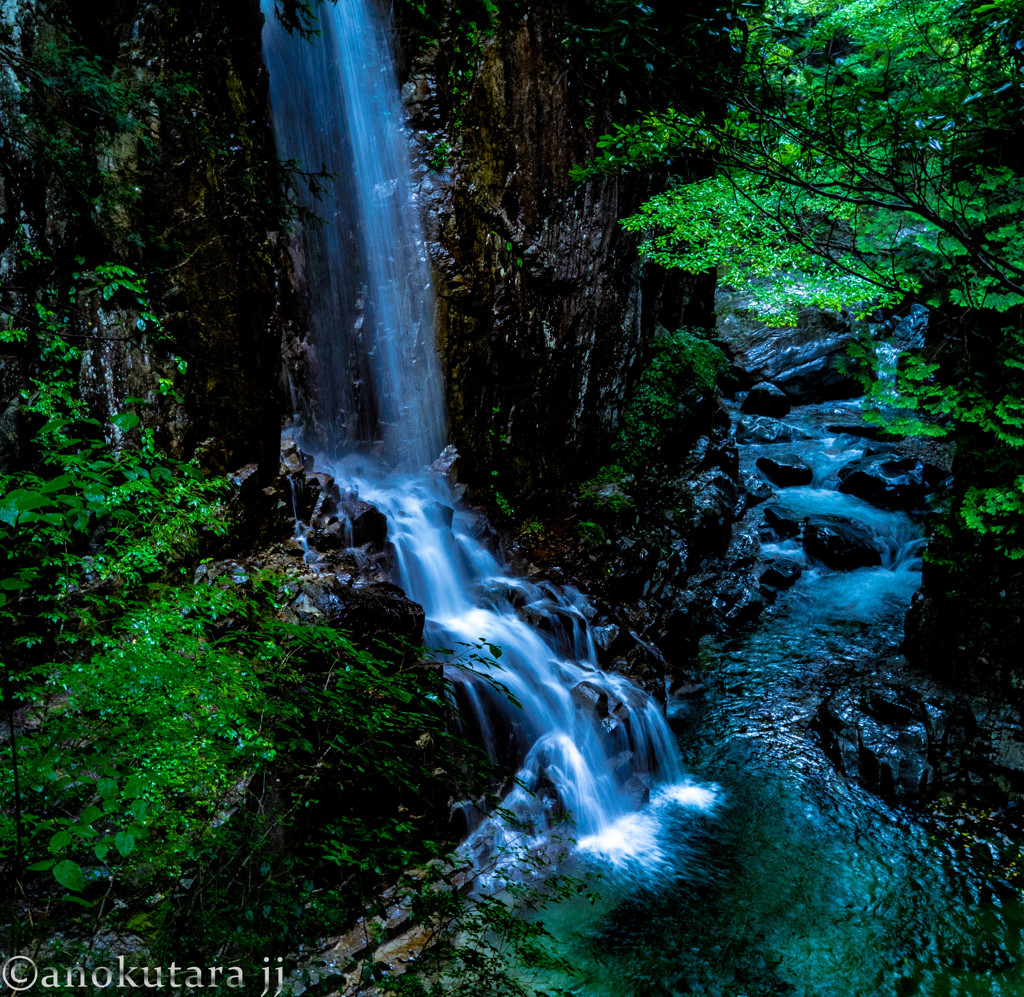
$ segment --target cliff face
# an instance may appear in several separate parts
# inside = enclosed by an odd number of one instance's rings
[[[212,437],[211,462],[224,468],[258,458],[269,467],[276,464],[279,429],[279,333],[275,326],[277,254],[268,236],[278,204],[278,176],[265,119],[258,0],[181,5],[123,0],[98,10],[56,0],[21,1],[4,5],[0,58],[3,63],[0,188],[0,269],[7,326],[33,328],[37,303],[60,303],[69,341],[81,349],[80,389],[97,418],[107,421],[136,396],[155,403],[141,412],[165,448],[182,455]],[[4,461],[17,460],[17,393],[28,386],[36,356],[11,348],[3,359]],[[98,290],[97,267],[113,263],[130,267],[145,280],[152,310],[162,323],[163,333],[139,320],[143,309],[132,291],[119,288],[105,298]],[[153,390],[159,379],[174,380],[186,363],[182,405]]]
[[[417,139],[438,170],[425,170],[420,194],[432,226],[433,254],[439,278],[439,343],[448,379],[450,436],[464,457],[461,473],[473,489],[529,506],[539,504],[598,466],[616,432],[624,398],[657,326],[710,322],[712,285],[648,272],[637,253],[637,238],[618,227],[618,219],[633,211],[647,193],[646,181],[638,177],[612,178],[579,184],[569,178],[570,167],[584,161],[607,124],[610,108],[601,106],[583,61],[570,55],[550,25],[532,15],[495,26],[494,34],[482,44],[470,85],[450,72],[435,49],[415,60],[405,91]],[[442,126],[440,109],[454,105],[461,127],[449,142],[458,152],[447,165],[437,151]],[[453,78],[465,92],[453,95]]]

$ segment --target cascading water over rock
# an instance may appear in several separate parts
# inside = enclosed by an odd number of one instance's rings
[[[511,577],[477,538],[473,515],[455,508],[445,478],[424,468],[444,444],[443,394],[433,343],[433,295],[425,242],[409,187],[400,105],[387,37],[367,0],[343,0],[320,8],[320,35],[310,43],[288,36],[273,18],[272,3],[265,0],[264,48],[270,73],[273,115],[281,156],[338,174],[323,200],[308,205],[327,219],[307,232],[312,313],[324,420],[339,436],[330,451],[364,450],[333,465],[334,475],[386,514],[403,589],[426,609],[428,644],[456,651],[491,645],[501,648],[500,662],[477,654],[472,671],[448,665],[468,725],[497,761],[518,772],[517,785],[502,806],[543,836],[563,813],[569,813],[582,848],[615,862],[656,858],[656,821],[637,821],[637,807],[653,796],[652,814],[681,805],[711,809],[714,793],[686,783],[671,732],[657,704],[623,677],[600,672],[587,622],[588,605],[579,593]],[[476,831],[469,844],[480,861],[521,832],[500,819],[488,819]],[[376,442],[372,457],[365,456],[367,442]]]
[[[309,319],[316,353],[317,413],[333,438],[319,441],[335,453],[374,442],[390,464],[414,469],[432,460],[445,443],[444,402],[434,342],[434,301],[430,264],[408,180],[410,174],[398,91],[387,35],[364,0],[347,0],[322,6],[318,36],[307,42],[289,35],[276,21],[271,0],[265,0],[264,58],[270,71],[272,112],[279,154],[309,173],[326,170],[321,197],[305,197],[306,205],[322,222],[305,227],[303,242],[310,297]]]

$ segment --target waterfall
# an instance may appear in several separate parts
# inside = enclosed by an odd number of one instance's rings
[[[570,814],[580,848],[614,863],[640,861],[649,866],[657,854],[655,819],[637,819],[639,806],[651,798],[650,815],[672,807],[712,808],[715,794],[687,783],[673,737],[657,703],[623,676],[601,672],[588,623],[590,605],[574,590],[512,577],[479,540],[480,522],[454,503],[444,478],[423,468],[443,447],[444,430],[441,380],[432,342],[434,301],[424,237],[410,191],[397,83],[388,41],[369,0],[343,0],[320,8],[320,36],[311,44],[289,36],[274,22],[271,0],[264,0],[264,42],[279,153],[315,171],[323,164],[339,176],[315,210],[328,216],[324,225],[308,230],[311,313],[324,409],[339,438],[335,452],[363,450],[331,462],[332,474],[386,514],[401,585],[410,598],[425,606],[428,645],[452,650],[447,666],[467,725],[496,761],[518,772],[517,784],[503,804],[539,839],[552,832],[561,814]],[[523,830],[499,817],[478,826],[467,846],[481,863]],[[379,443],[373,458],[358,444]],[[488,644],[501,649],[500,658],[490,655]]]
[[[388,37],[367,0],[346,0],[322,6],[318,37],[308,43],[291,36],[275,22],[272,0],[265,0],[264,58],[270,72],[272,114],[280,158],[297,161],[306,172],[328,171],[321,199],[304,197],[306,206],[324,220],[305,229],[306,270],[309,281],[311,330],[316,353],[320,415],[337,451],[372,442],[391,464],[416,469],[435,458],[444,444],[444,400],[434,342],[435,307],[430,266],[417,207],[410,194],[408,155],[402,129],[402,113]]]

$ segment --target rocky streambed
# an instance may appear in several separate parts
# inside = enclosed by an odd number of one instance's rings
[[[751,995],[1010,994],[1024,993],[1024,909],[1021,905],[1024,765],[1020,718],[1008,705],[970,697],[910,668],[901,652],[906,614],[920,585],[926,514],[948,485],[950,459],[943,447],[888,439],[863,419],[861,402],[829,374],[815,382],[810,372],[791,394],[737,365],[735,390],[711,434],[688,455],[682,474],[692,499],[674,515],[700,527],[674,562],[661,560],[647,576],[613,575],[588,611],[596,654],[605,665],[667,689],[667,709],[687,773],[702,794],[702,807],[683,810],[654,801],[617,822],[576,853],[576,869],[599,874],[597,905],[564,903],[547,913],[563,951],[584,975],[584,994]],[[305,566],[287,612],[313,620],[394,628],[400,616],[413,639],[423,625],[422,611],[395,589],[391,524],[286,441],[280,479],[260,500],[299,524],[299,535],[266,556]],[[561,618],[544,571],[525,563],[524,600],[498,593],[530,623]],[[623,565],[642,562],[643,522],[613,548]],[[814,345],[817,373],[831,371],[844,338],[832,352]],[[451,484],[453,452],[434,470]],[[435,511],[451,527],[451,507]],[[675,633],[688,636],[672,652]]]
[[[889,994],[1024,994],[1023,809],[1019,803],[1024,771],[1019,715],[1006,704],[964,694],[910,668],[901,653],[906,615],[920,584],[925,516],[948,482],[949,456],[942,448],[888,440],[863,420],[860,399],[840,398],[832,375],[815,382],[801,375],[799,392],[788,394],[740,369],[748,378],[729,403],[745,500],[728,552],[748,627],[702,640],[695,671],[675,677],[667,706],[686,766],[694,779],[716,791],[716,808],[698,820],[644,827],[660,860],[602,869],[601,904],[553,910],[562,942],[582,969],[587,994],[845,997]],[[819,342],[810,361],[821,372],[832,364]]]

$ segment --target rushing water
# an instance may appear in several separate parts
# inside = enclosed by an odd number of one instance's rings
[[[345,0],[323,6],[318,37],[308,42],[288,34],[275,20],[272,0],[264,0],[264,57],[270,73],[271,106],[279,155],[308,172],[328,171],[320,199],[304,196],[305,205],[323,220],[304,229],[305,269],[310,298],[309,319],[315,348],[318,379],[317,412],[333,438],[321,442],[337,453],[379,440],[377,449],[392,465],[414,470],[436,457],[445,443],[444,402],[434,340],[434,302],[430,263],[409,182],[410,173],[401,108],[388,35],[367,0]]]
[[[369,0],[343,0],[320,8],[320,36],[312,46],[286,34],[269,15],[264,35],[279,153],[313,168],[322,162],[343,178],[331,187],[320,208],[329,214],[323,226],[306,231],[311,257],[312,313],[327,422],[343,433],[336,450],[382,436],[373,458],[351,457],[331,464],[335,477],[386,514],[403,590],[426,609],[428,643],[453,651],[450,667],[466,720],[497,762],[519,769],[516,784],[501,807],[517,820],[487,819],[475,831],[468,846],[482,869],[515,843],[532,848],[556,832],[563,816],[570,815],[581,847],[616,864],[650,860],[655,844],[627,833],[639,804],[651,793],[659,813],[712,808],[715,791],[691,785],[684,776],[671,730],[656,703],[622,676],[600,672],[587,621],[589,607],[579,593],[512,577],[476,537],[472,516],[454,507],[445,481],[424,469],[443,446],[444,421],[438,364],[432,344],[433,294],[416,207],[410,200],[398,92],[386,35]],[[366,398],[350,388],[353,375],[375,384],[372,416]]]
[[[797,544],[766,545],[765,552],[805,561],[805,573],[751,631],[731,641],[706,644],[702,656],[703,693],[670,702],[670,711],[685,764],[697,779],[716,782],[722,790],[715,812],[677,828],[662,859],[675,873],[645,882],[605,876],[600,904],[564,904],[548,915],[564,953],[579,967],[586,997],[633,997],[705,994],[711,997],[846,997],[1024,995],[1024,910],[1016,893],[1005,889],[987,843],[965,850],[958,833],[912,809],[892,806],[835,772],[808,731],[810,719],[830,689],[830,674],[870,675],[872,661],[899,645],[906,606],[920,581],[918,527],[906,514],[884,511],[825,487],[835,466],[860,456],[866,441],[828,435],[820,427],[837,413],[821,407],[795,411],[790,421],[811,437],[797,444],[741,447],[741,465],[750,471],[757,456],[775,451],[797,452],[816,469],[812,487],[779,489],[775,502],[795,514],[838,513],[869,527],[889,554],[882,566],[838,573],[807,561]],[[848,405],[844,421],[855,421],[856,405]],[[1020,844],[1003,841],[998,846],[1011,852]]]

